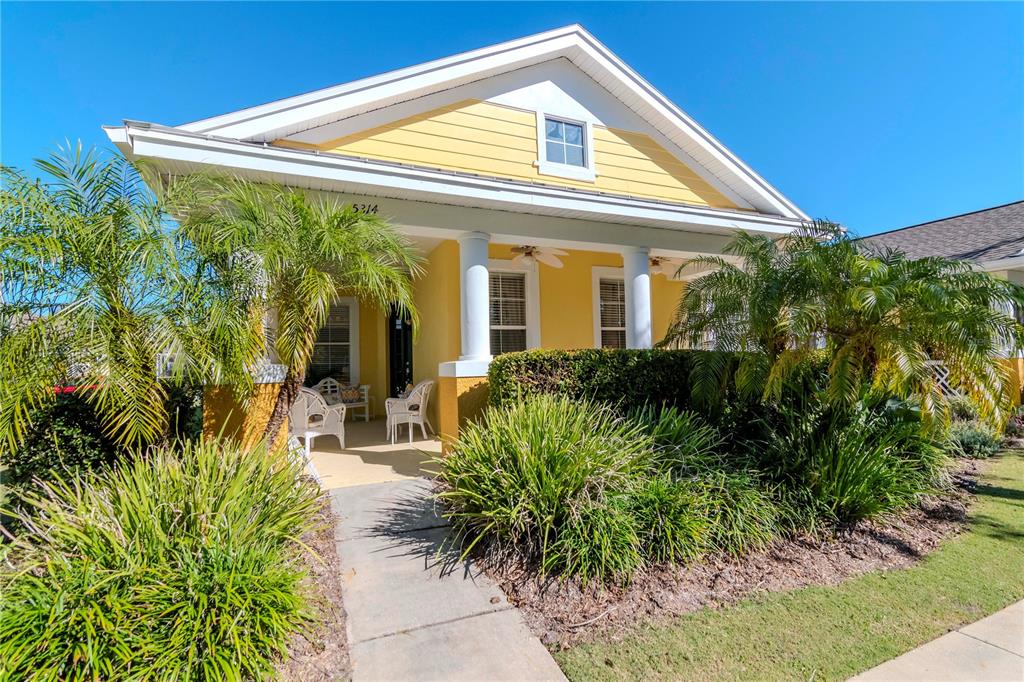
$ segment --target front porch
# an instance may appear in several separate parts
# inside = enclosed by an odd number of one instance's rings
[[[350,421],[345,423],[346,448],[342,450],[334,437],[324,436],[314,440],[311,454],[314,465],[321,478],[322,486],[325,490],[384,482],[406,480],[433,475],[436,471],[429,460],[441,454],[441,443],[436,434],[424,440],[417,429],[410,445],[406,429],[402,427],[396,444],[392,445],[385,435],[385,419],[375,419],[368,422]]]

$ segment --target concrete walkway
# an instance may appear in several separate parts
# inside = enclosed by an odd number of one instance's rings
[[[984,619],[949,633],[901,656],[878,666],[854,678],[857,682],[891,681],[896,682],[925,681],[933,682],[954,681],[961,682],[1024,681],[1024,600]]]
[[[429,497],[430,483],[423,478],[333,489],[331,493],[334,511],[340,517],[335,538],[344,573],[343,591],[354,680],[565,680],[563,675],[541,643],[527,629],[515,608],[509,604],[501,590],[468,562],[459,561],[457,549],[449,546],[447,524],[437,516]]]

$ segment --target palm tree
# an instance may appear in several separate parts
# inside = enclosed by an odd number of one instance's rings
[[[34,181],[18,170],[3,167],[0,195],[0,373],[0,448],[15,448],[23,436],[33,409],[55,399],[58,387],[78,386],[114,438],[129,447],[159,440],[167,425],[167,383],[157,375],[160,363],[174,381],[196,380],[209,374],[235,376],[218,358],[244,352],[242,336],[225,334],[226,349],[213,349],[195,321],[205,324],[224,310],[229,317],[234,306],[210,299],[183,265],[181,246],[173,240],[159,205],[146,189],[134,167],[122,157],[86,151],[78,143],[35,163],[48,177],[47,182]],[[175,357],[172,369],[161,358]]]
[[[829,362],[826,399],[835,406],[848,406],[857,400],[864,387],[920,402],[925,416],[948,408],[929,361],[941,361],[949,371],[952,385],[973,399],[985,415],[999,422],[1010,408],[1006,369],[998,358],[1007,345],[1024,346],[1024,328],[1007,311],[1024,303],[1024,287],[972,269],[969,264],[941,258],[910,260],[898,252],[873,253],[835,224],[818,220],[804,230],[779,240],[740,233],[726,248],[727,255],[738,257],[741,266],[721,257],[702,257],[695,261],[715,271],[691,283],[682,296],[663,345],[677,344],[700,347],[712,338],[717,349],[741,352],[736,371],[736,386],[749,393],[760,392],[763,398],[777,397],[806,358],[823,348]],[[722,354],[708,354],[698,360],[706,380],[697,387],[716,386],[729,365]]]
[[[410,243],[382,219],[330,198],[311,199],[306,193],[274,185],[259,184],[237,178],[194,176],[178,178],[167,187],[166,198],[180,222],[182,241],[192,244],[209,267],[211,286],[246,292],[248,311],[259,333],[266,329],[273,334],[268,345],[288,370],[263,436],[271,443],[276,437],[304,381],[319,330],[325,322],[331,304],[341,295],[350,295],[385,309],[393,305],[416,320],[411,279],[420,272],[420,260]]]

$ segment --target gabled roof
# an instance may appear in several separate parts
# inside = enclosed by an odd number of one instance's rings
[[[579,25],[572,25],[488,47],[179,126],[175,130],[204,137],[262,143],[459,86],[554,59],[566,58],[673,142],[760,213],[799,220],[808,218],[803,212],[704,129]]]
[[[865,241],[877,247],[897,249],[911,258],[935,256],[986,263],[1024,256],[1024,200],[932,221],[866,237]]]

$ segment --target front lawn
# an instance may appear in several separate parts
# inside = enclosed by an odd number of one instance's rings
[[[621,641],[599,641],[554,654],[569,679],[690,679],[713,680],[765,679],[843,679],[896,656],[961,625],[980,618],[1024,597],[1024,451],[1011,451],[995,459],[982,477],[966,533],[948,541],[916,566],[904,570],[868,574],[833,587],[812,587],[750,598],[733,607],[719,610],[707,609],[674,619],[671,624],[644,627]]]

